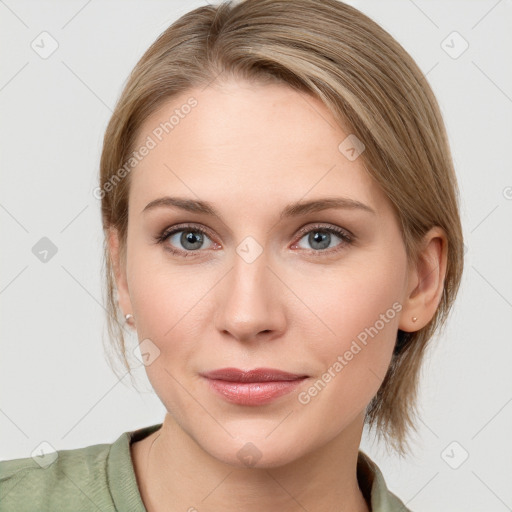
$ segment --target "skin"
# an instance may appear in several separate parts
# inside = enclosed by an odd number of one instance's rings
[[[122,312],[134,315],[139,342],[148,338],[161,353],[145,369],[153,387],[167,411],[161,430],[132,445],[132,456],[141,496],[148,511],[219,510],[332,510],[369,511],[358,485],[356,467],[366,407],[379,388],[389,365],[398,329],[414,332],[430,321],[440,301],[446,266],[446,236],[437,226],[426,235],[418,266],[409,266],[395,211],[382,191],[367,173],[361,158],[350,161],[337,148],[347,136],[321,101],[282,85],[263,85],[233,80],[202,89],[193,89],[167,102],[144,123],[138,135],[139,147],[155,128],[193,95],[199,103],[131,172],[126,260],[120,257],[118,233],[113,228],[109,240]],[[263,406],[243,406],[230,403],[211,391],[199,373],[224,367],[251,368],[269,367],[310,376],[293,392]],[[356,336],[377,321],[396,301],[403,307],[308,404],[299,403],[298,394],[308,389],[351,345]],[[373,214],[360,209],[331,209],[280,220],[280,212],[292,201],[344,196],[371,206]],[[167,195],[211,202],[222,218],[162,206],[142,213],[147,203]],[[180,243],[181,232],[158,245],[154,240],[164,229],[183,223],[192,223],[209,231],[195,251]],[[328,249],[315,242],[314,234],[334,225],[351,232],[355,237],[350,244],[331,233]],[[235,251],[248,235],[258,243],[263,252],[250,264]],[[261,455],[254,467],[247,467],[236,453],[250,441]],[[195,253],[192,257],[172,255],[165,246]],[[302,227],[314,229],[310,236],[298,233]]]

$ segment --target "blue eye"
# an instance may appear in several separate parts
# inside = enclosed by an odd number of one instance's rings
[[[355,237],[349,232],[341,228],[330,225],[316,225],[302,229],[298,236],[302,237],[296,243],[292,245],[292,249],[298,248],[305,249],[311,254],[318,256],[334,253],[344,248],[352,243]],[[165,230],[159,235],[156,238],[157,243],[163,244],[168,251],[175,255],[186,257],[193,257],[200,254],[202,249],[208,249],[217,244],[212,242],[208,234],[203,228],[193,225],[181,225]],[[299,244],[304,238],[310,246],[310,248],[300,246]],[[336,243],[336,238],[342,242]]]
[[[291,247],[299,247],[304,248],[299,245],[304,238],[309,245],[310,245],[311,249],[306,248],[309,252],[319,256],[332,253],[342,249],[353,242],[354,238],[352,234],[340,228],[333,226],[317,225],[303,230],[300,234],[302,235],[299,241]],[[336,245],[336,238],[342,241]]]
[[[210,240],[206,233],[203,229],[193,226],[181,226],[166,231],[156,239],[158,242],[163,244],[169,240],[173,243],[173,245],[167,244],[166,248],[173,253],[185,256],[194,256],[193,253],[199,251],[199,249],[210,248],[208,247],[203,247],[205,239]],[[179,244],[184,248],[182,249],[175,247]]]

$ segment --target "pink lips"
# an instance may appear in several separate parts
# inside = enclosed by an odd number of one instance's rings
[[[224,368],[201,374],[201,375],[207,379],[211,389],[218,393],[230,402],[242,405],[260,405],[268,403],[290,392],[298,386],[308,376],[295,374],[274,369],[262,368],[246,371],[234,368]]]

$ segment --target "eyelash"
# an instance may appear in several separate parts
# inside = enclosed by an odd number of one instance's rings
[[[292,245],[296,246],[303,237],[311,232],[326,232],[337,235],[343,242],[334,248],[321,250],[313,250],[307,251],[320,256],[336,253],[354,242],[355,236],[346,230],[330,225],[318,224],[299,231],[297,241]],[[186,224],[163,230],[159,235],[155,237],[156,244],[164,244],[170,236],[182,231],[197,232],[207,236],[211,238],[208,232],[199,226]],[[195,257],[201,250],[191,251],[184,251],[176,249],[169,244],[165,249],[175,255],[182,257]]]

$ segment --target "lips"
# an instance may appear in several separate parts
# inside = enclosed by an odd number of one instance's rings
[[[300,374],[295,374],[276,369],[266,368],[257,368],[252,370],[246,371],[235,368],[224,368],[200,374],[209,379],[243,383],[266,382],[291,381],[305,378],[308,375]]]
[[[276,369],[262,368],[246,371],[234,368],[224,368],[201,374],[213,392],[228,402],[245,406],[260,406],[271,402],[295,390],[309,376],[291,373]]]

